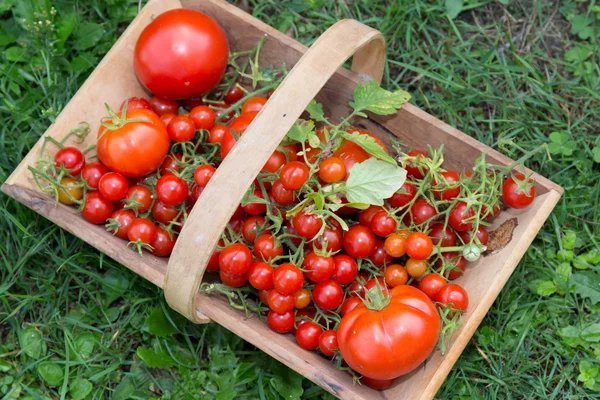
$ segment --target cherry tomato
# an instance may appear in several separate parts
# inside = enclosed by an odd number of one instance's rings
[[[338,283],[343,285],[352,283],[356,277],[358,272],[358,267],[356,261],[352,257],[345,255],[337,255],[333,257],[333,261],[335,269],[334,273],[332,277]]]
[[[170,143],[169,136],[163,123],[154,112],[143,109],[127,111],[127,120],[138,120],[142,122],[128,122],[113,130],[107,130],[101,125],[98,136],[97,151],[99,160],[111,170],[119,173],[127,177],[139,177],[147,175],[155,171],[162,163],[169,150]],[[109,119],[106,123],[113,123]]]
[[[427,266],[425,261],[423,260],[418,260],[410,258],[406,263],[406,270],[408,274],[412,277],[418,277],[422,275],[426,272]]]
[[[56,167],[60,168],[61,166],[65,168],[70,174],[74,176],[79,174],[83,169],[85,165],[85,159],[81,151],[74,147],[64,147],[57,152],[54,157],[54,162]]]
[[[496,217],[498,216],[502,209],[502,208],[498,203],[498,205],[491,207],[482,206],[482,210],[481,213],[482,217],[486,219],[487,220],[492,220]]]
[[[258,290],[258,296],[260,301],[266,305],[267,305],[268,301],[268,293],[270,292],[270,288],[269,290]]]
[[[435,296],[435,301],[439,302],[446,306],[448,305],[452,305],[452,308],[461,311],[467,311],[469,301],[467,292],[460,286],[456,284],[447,284],[439,290]]]
[[[381,211],[385,211],[384,210],[381,206],[371,205],[370,207],[365,210],[364,210],[359,213],[359,223],[364,226],[369,227],[371,226],[371,222],[374,215]]]
[[[306,278],[315,283],[322,282],[331,278],[331,277],[335,271],[335,266],[333,258],[316,254],[317,253],[311,252],[305,256],[302,266]]]
[[[295,333],[298,327],[308,322],[310,322],[315,319],[315,314],[313,311],[303,310],[298,310],[300,311],[296,311],[295,318],[295,327],[292,329],[292,333],[296,334]]]
[[[262,234],[255,239],[254,246],[254,255],[259,259],[265,261],[278,257],[283,255],[283,248],[281,244],[275,238],[271,233],[267,232]]]
[[[171,120],[177,116],[176,114],[172,113],[167,113],[160,115],[160,119],[164,125],[166,127],[167,127]]]
[[[200,105],[193,108],[189,113],[189,117],[193,122],[196,130],[202,129],[207,130],[211,130],[215,125],[216,119],[216,115],[213,109],[207,106]]]
[[[267,317],[267,323],[270,329],[278,333],[285,333],[289,332],[293,329],[295,320],[294,312],[290,311],[280,314],[270,311]]]
[[[124,106],[126,101],[127,101],[127,110],[142,109],[152,110],[152,106],[148,100],[144,98],[132,97],[130,97],[130,98],[124,101],[123,102],[118,110],[122,110]]]
[[[212,104],[211,107],[215,112],[216,118],[216,120],[221,122],[225,124],[231,121],[235,114],[234,110],[228,111],[227,115],[223,115],[225,111],[231,107],[230,104],[226,103],[221,103],[223,104]]]
[[[163,161],[160,167],[161,175],[165,175],[169,173],[175,173],[180,171],[181,167],[179,163],[182,159],[182,154],[168,154]]]
[[[157,199],[164,204],[174,206],[181,204],[187,199],[189,189],[186,181],[172,174],[168,174],[159,178],[156,184],[156,189]]]
[[[215,271],[219,270],[219,259],[221,252],[218,248],[215,248],[207,265],[207,270],[210,271]],[[218,247],[222,247],[225,245],[223,240],[219,240],[218,243]]]
[[[397,192],[388,199],[388,203],[395,208],[400,208],[405,206],[413,200],[417,193],[417,189],[415,185],[407,181],[405,181],[398,192]]]
[[[458,173],[452,170],[440,172],[440,175],[446,180],[444,181],[438,182],[434,180],[434,187],[440,187],[440,189],[433,190],[433,193],[436,198],[440,200],[451,200],[455,198],[460,194],[459,177]]]
[[[340,224],[334,219],[330,219],[326,225],[325,229],[319,239],[314,241],[314,247],[321,251],[325,247],[326,252],[336,252],[341,250],[343,242],[343,230]]]
[[[155,239],[157,234],[157,227],[149,219],[145,218],[136,218],[130,225],[127,233],[128,235],[128,239],[132,242],[139,242],[150,245]]]
[[[61,187],[58,190],[58,200],[62,203],[68,205],[74,204],[83,197],[83,189],[76,180],[70,177],[66,176],[61,179],[60,183]]]
[[[370,378],[366,376],[363,376],[361,380],[365,385],[372,389],[377,390],[384,390],[388,388],[392,385],[394,381],[393,379],[385,380],[379,380]]]
[[[311,301],[310,292],[305,288],[298,290],[294,295],[294,307],[297,309],[301,309],[305,308],[309,305]]]
[[[532,204],[536,196],[536,190],[534,185],[535,181],[530,178],[525,186],[530,186],[524,190],[521,187],[523,186],[526,179],[524,175],[519,173],[508,177],[503,184],[502,191],[502,197],[505,204],[510,207],[516,209],[521,209],[526,208]]]
[[[459,232],[466,231],[471,229],[473,224],[473,219],[476,213],[473,206],[470,206],[467,211],[467,203],[463,202],[458,202],[452,209],[448,221],[449,225],[455,230]]]
[[[294,295],[283,294],[272,288],[269,292],[267,299],[267,303],[270,309],[275,312],[280,313],[284,313],[293,310],[295,303],[295,299]]]
[[[258,203],[249,203],[243,206],[244,211],[248,214],[251,215],[260,215],[265,213],[266,211],[266,204],[256,202]],[[254,192],[254,196],[262,199],[263,195],[261,190],[256,189]]]
[[[450,281],[456,279],[462,275],[466,267],[466,262],[464,257],[460,256],[455,252],[445,252],[441,254],[444,260],[438,259],[435,264],[437,269],[441,271],[445,263],[445,274]]]
[[[81,174],[81,179],[86,181],[88,186],[92,189],[98,189],[99,179],[105,174],[109,172],[108,168],[100,163],[97,162],[93,163],[89,163],[82,169]]]
[[[197,167],[194,173],[194,179],[196,183],[200,186],[205,187],[208,183],[214,174],[216,170],[213,166],[207,164],[201,165]]]
[[[130,187],[127,193],[126,199],[134,204],[135,204],[135,208],[138,213],[143,213],[150,209],[152,205],[153,197],[152,192],[147,188],[143,186],[139,185],[134,186]]]
[[[397,258],[401,257],[405,254],[405,250],[406,236],[396,233],[388,236],[385,240],[384,247],[385,245],[385,252],[392,257]]]
[[[334,330],[327,330],[322,332],[319,338],[319,348],[322,353],[326,356],[331,357],[337,352],[339,348],[337,340],[337,332]]]
[[[363,273],[359,273],[355,281],[349,286],[347,290],[349,295],[352,296],[363,296],[364,294],[364,286],[368,280],[368,277]]]
[[[210,130],[207,141],[212,144],[221,143],[225,134],[226,130],[227,132],[227,127],[223,125],[214,125]]]
[[[428,221],[433,219],[437,214],[436,209],[424,199],[420,199],[415,201],[411,207],[410,212],[412,216],[412,220],[415,225],[420,225]]]
[[[255,288],[259,290],[270,290],[273,286],[273,267],[269,264],[262,262],[258,261],[253,263],[248,273],[248,279],[251,285]]]
[[[376,245],[376,237],[370,229],[361,225],[354,225],[344,234],[343,245],[345,252],[349,255],[355,258],[367,258],[375,251]]]
[[[148,101],[151,105],[151,110],[155,112],[159,116],[163,116],[167,114],[171,114],[175,116],[177,115],[179,107],[177,101],[171,100],[162,97],[154,96]]]
[[[276,268],[273,276],[274,288],[284,294],[291,295],[301,289],[304,283],[304,276],[301,270],[293,264],[283,264]]]
[[[156,227],[156,236],[150,245],[151,245],[152,249],[152,254],[158,257],[165,257],[170,255],[175,245],[176,238],[175,235],[170,235],[168,231],[160,227]]]
[[[295,195],[293,191],[286,189],[279,179],[274,182],[272,186],[271,193],[274,199],[278,204],[283,205],[288,205],[294,203],[295,199]]]
[[[301,162],[297,161],[289,162],[283,166],[280,173],[279,178],[284,187],[289,190],[297,190],[301,189],[305,182],[308,180],[310,172],[308,166]]]
[[[229,49],[227,38],[223,30],[215,20],[203,13],[191,9],[177,8],[158,15],[144,28],[137,41],[134,52],[134,69],[139,80],[149,91],[163,97],[176,100],[200,96],[212,90],[221,81],[228,63]]]
[[[447,226],[444,231],[444,225],[440,223],[437,223],[431,226],[431,230],[429,234],[433,244],[437,246],[441,242],[441,247],[450,247],[456,245],[457,237],[455,232],[451,228]]]
[[[324,310],[336,310],[342,303],[344,296],[343,290],[339,283],[333,280],[326,280],[315,285],[312,291],[313,301],[318,307]]]
[[[255,242],[258,230],[265,226],[265,218],[261,216],[250,216],[243,221],[242,228],[242,234],[245,240],[252,244]]]
[[[428,236],[421,232],[415,232],[408,236],[406,240],[405,247],[406,252],[409,257],[416,260],[423,260],[427,258],[431,255],[433,249],[433,245],[432,241]]]
[[[219,263],[220,271],[230,275],[243,275],[248,273],[252,265],[252,254],[249,248],[243,244],[239,243],[235,243],[222,250],[219,256]]]
[[[261,110],[264,106],[268,100],[264,97],[258,96],[256,96],[249,99],[243,104],[242,109],[242,114],[252,112],[257,112]]]
[[[389,265],[393,260],[393,257],[388,254],[385,249],[385,240],[377,240],[376,243],[375,249],[369,257],[372,263],[376,266],[381,267],[385,265]]]
[[[248,282],[248,278],[247,274],[237,275],[230,274],[219,269],[219,276],[222,282],[226,285],[235,288],[244,286]]]
[[[221,143],[221,150],[220,148],[221,159],[225,159],[225,158],[229,153],[234,146],[237,140],[231,132],[233,131],[238,138],[242,135],[256,116],[257,112],[252,112],[250,113],[242,114],[231,123],[227,128],[223,136]]]
[[[195,134],[195,128],[194,121],[190,117],[181,115],[173,118],[171,120],[167,126],[167,131],[169,135],[170,139],[176,142],[185,142],[189,141],[194,138]]]
[[[263,167],[263,171],[275,173],[283,166],[284,166],[286,162],[286,158],[285,154],[279,151],[274,151]]]
[[[127,179],[120,174],[115,172],[109,172],[101,177],[98,188],[99,192],[107,199],[113,201],[117,201],[125,198],[128,192],[128,184]]]
[[[204,103],[202,99],[202,97],[191,97],[193,98],[183,99],[182,101],[184,105],[188,110],[192,110],[194,108],[198,106],[204,105]]]
[[[436,295],[446,284],[445,278],[438,274],[434,273],[430,273],[422,277],[418,284],[418,288],[426,294],[430,299],[434,300]]]
[[[295,335],[298,345],[304,349],[309,350],[315,350],[319,345],[319,338],[323,332],[321,327],[315,323],[311,322],[308,322],[298,327]]]
[[[370,226],[372,231],[378,236],[382,237],[386,237],[396,231],[397,225],[396,220],[385,211],[380,211],[372,216]]]
[[[321,180],[327,183],[333,183],[341,181],[345,179],[347,173],[345,164],[340,158],[332,156],[325,159],[320,163],[318,175]]]
[[[373,289],[376,289],[379,285],[379,290],[385,293],[388,292],[387,287],[385,283],[384,278],[380,277],[379,277],[368,280],[365,284],[364,287],[364,291],[369,291]]]
[[[475,234],[475,243],[478,240],[480,244],[485,245],[487,244],[489,239],[489,235],[487,230],[484,226],[480,225],[479,225],[477,230]],[[466,232],[460,232],[459,235],[464,243],[467,244],[471,242],[471,238],[472,234],[471,232],[464,231]]]
[[[132,223],[136,218],[135,213],[131,210],[125,210],[117,210],[113,212],[110,218],[116,221],[114,229],[108,229],[113,235],[119,238],[124,240],[128,240],[128,232],[129,228]]]
[[[385,281],[387,285],[393,288],[394,287],[407,284],[408,278],[408,274],[405,268],[398,264],[392,264],[387,267],[385,271]]]
[[[346,168],[346,180],[351,172],[351,169],[355,164],[360,163],[372,157],[371,155],[365,151],[362,147],[351,141],[345,140],[333,155],[334,156],[341,159],[344,163]],[[378,137],[367,131],[362,130],[352,127],[350,127],[345,130],[349,133],[357,132],[361,135],[365,135],[369,136],[388,154],[388,151],[385,145]]]
[[[156,221],[163,224],[168,225],[177,218],[178,214],[179,214],[179,210],[169,205],[166,205],[157,200],[152,207],[152,215]]]
[[[417,179],[423,179],[426,172],[423,167],[419,167],[418,163],[414,161],[408,161],[405,167],[408,176]],[[421,158],[428,159],[428,154],[421,150],[413,150],[408,153],[408,156],[417,157],[417,160]]]
[[[292,220],[292,225],[296,231],[298,235],[310,240],[314,238],[318,233],[321,229],[323,225],[323,220],[317,216],[313,214],[308,214],[301,211],[294,216]]]
[[[363,303],[361,299],[357,297],[348,297],[343,303],[341,308],[340,315],[343,317],[347,314],[349,313],[359,305]]]
[[[226,93],[223,99],[226,103],[232,104],[236,103],[241,100],[244,96],[245,92],[244,91],[241,87],[236,84]]]

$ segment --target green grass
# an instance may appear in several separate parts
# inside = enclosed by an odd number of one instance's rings
[[[600,238],[600,186],[598,134],[600,130],[599,6],[593,1],[518,1],[466,0],[458,17],[450,20],[446,12],[461,1],[387,0],[296,0],[291,2],[250,0],[239,3],[253,15],[308,44],[340,18],[356,18],[383,31],[388,43],[388,62],[383,85],[411,91],[417,106],[512,157],[548,142],[553,159],[540,152],[529,166],[565,187],[565,194],[490,311],[439,392],[438,398],[600,398]],[[93,249],[7,197],[0,194],[0,397],[10,398],[188,398],[324,398],[324,392],[218,326],[197,326],[183,323],[167,309],[160,291]],[[48,26],[61,29],[24,30],[36,17],[30,0],[0,0],[0,182],[4,181],[81,84],[137,12],[138,0],[85,1],[48,1],[59,11]],[[38,12],[45,8],[46,0],[35,0]],[[177,319],[177,331],[168,319]]]

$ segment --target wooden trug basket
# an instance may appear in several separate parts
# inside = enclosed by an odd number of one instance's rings
[[[126,247],[126,242],[112,236],[104,227],[89,224],[71,207],[55,203],[54,199],[38,190],[27,168],[38,160],[43,138],[33,148],[2,186],[2,191],[49,219],[156,285],[164,289],[169,304],[188,318],[199,323],[215,321],[342,399],[429,399],[433,397],[563,192],[562,187],[535,173],[537,197],[531,207],[522,212],[511,210],[501,213],[494,223],[494,227],[509,218],[518,217],[518,224],[511,242],[500,252],[470,264],[465,274],[456,281],[469,292],[470,304],[460,329],[454,335],[446,355],[434,352],[426,362],[411,373],[398,379],[389,389],[379,392],[353,383],[349,374],[338,370],[319,354],[300,349],[292,335],[276,334],[256,317],[246,318],[244,314],[231,308],[223,298],[198,295],[198,289],[206,264],[223,229],[247,189],[289,128],[316,94],[327,115],[335,119],[349,114],[348,103],[357,84],[365,79],[381,80],[385,52],[383,38],[379,32],[352,20],[341,21],[328,30],[308,51],[306,47],[222,0],[152,0],[135,19],[44,135],[60,140],[81,121],[90,122],[92,131],[83,144],[73,144],[82,149],[94,143],[101,118],[105,116],[105,102],[115,108],[128,96],[148,96],[136,79],[133,68],[133,50],[138,36],[153,17],[167,10],[182,7],[197,9],[215,18],[225,30],[233,51],[254,48],[263,35],[268,35],[260,59],[262,66],[295,66],[216,173],[191,213],[169,261],[146,254],[141,256]],[[459,171],[470,170],[482,151],[492,163],[510,165],[511,160],[414,106],[407,103],[396,116],[374,116],[357,124],[388,142],[392,134],[413,148],[438,147],[445,144],[446,167]],[[339,67],[355,52],[351,71]],[[47,145],[48,156],[57,150]]]

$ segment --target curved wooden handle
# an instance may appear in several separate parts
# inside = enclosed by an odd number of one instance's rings
[[[169,261],[164,286],[166,300],[171,307],[192,321],[198,323],[205,323],[211,321],[197,309],[196,296],[207,264],[228,222],[256,177],[289,130],[315,96],[344,62],[353,55],[352,71],[369,76],[375,81],[380,82],[383,74],[385,51],[385,41],[380,32],[354,20],[342,20],[331,27],[320,37],[302,57],[279,86],[220,166],[196,203],[181,232]]]

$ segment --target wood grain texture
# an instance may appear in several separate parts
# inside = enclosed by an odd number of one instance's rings
[[[201,323],[210,322],[205,316],[197,313],[195,301],[204,272],[224,229],[258,174],[294,123],[338,68],[356,52],[359,59],[357,64],[363,74],[367,73],[374,79],[380,79],[383,73],[385,44],[381,33],[354,20],[343,20],[336,23],[324,33],[302,57],[275,91],[224,161],[220,165],[193,208],[181,232],[169,261],[165,283],[165,297],[171,307],[194,322]]]
[[[540,195],[528,210],[503,212],[493,224],[497,225],[508,218],[517,217],[519,224],[509,245],[500,252],[469,265],[466,273],[457,281],[469,291],[470,305],[462,327],[454,336],[446,356],[434,353],[427,362],[412,373],[397,380],[392,387],[383,392],[377,392],[362,386],[354,385],[349,375],[334,368],[328,360],[297,346],[292,335],[277,335],[255,316],[248,318],[242,313],[231,308],[221,297],[196,296],[197,312],[220,324],[342,399],[429,399],[433,397],[520,259],[560,197],[563,188],[536,174]],[[222,0],[152,0],[141,12],[45,134],[60,139],[83,119],[90,123],[93,132],[84,144],[74,144],[82,149],[94,141],[100,118],[105,115],[104,102],[116,107],[127,96],[145,94],[133,74],[131,53],[138,35],[154,15],[168,9],[183,6],[199,9],[216,18],[225,29],[233,49],[244,50],[254,47],[264,33],[268,36],[261,59],[263,66],[286,64],[293,67],[306,51],[306,47]],[[141,257],[127,247],[126,242],[112,236],[101,226],[94,226],[84,221],[73,208],[56,203],[48,195],[40,193],[31,182],[26,166],[34,164],[38,157],[41,144],[39,141],[0,189],[11,196],[80,238],[159,287],[163,288],[168,261],[145,254]],[[360,123],[385,140],[394,134],[403,142],[416,147],[444,144],[448,150],[446,164],[453,169],[469,169],[480,152],[488,154],[490,160],[507,165],[511,160],[414,106],[406,105],[397,115],[389,117],[373,117]],[[348,102],[360,77],[342,67],[331,78],[317,96],[327,113],[336,118],[348,113]],[[49,155],[57,149],[48,148]]]

